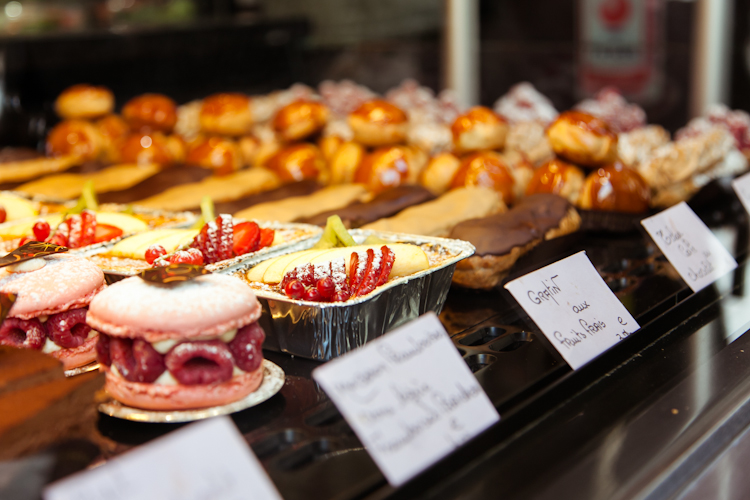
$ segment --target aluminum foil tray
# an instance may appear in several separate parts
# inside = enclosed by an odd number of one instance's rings
[[[357,243],[362,243],[370,234],[390,242],[412,243],[422,246],[430,258],[430,269],[393,280],[378,288],[371,294],[344,302],[322,303],[291,299],[280,293],[266,290],[255,290],[263,311],[260,322],[267,335],[264,348],[283,352],[310,359],[325,361],[344,354],[429,311],[440,312],[445,302],[457,262],[472,255],[476,249],[466,241],[376,231],[350,230],[351,234]],[[313,245],[314,241],[288,248],[276,254],[247,260],[243,263],[225,268],[222,272],[241,276],[250,268],[262,261],[280,254],[307,249]]]

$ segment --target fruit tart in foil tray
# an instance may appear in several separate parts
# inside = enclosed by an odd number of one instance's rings
[[[318,243],[306,241],[289,248],[282,254],[255,257],[220,270],[243,278],[254,291],[263,308],[260,323],[268,335],[264,347],[311,359],[328,360],[341,355],[429,311],[439,313],[445,302],[457,262],[472,255],[475,249],[470,243],[459,240],[366,230],[341,230],[348,246],[335,246],[328,240],[329,226]]]
[[[227,214],[222,214],[207,223],[184,227],[169,227],[153,229],[122,239],[111,245],[100,247],[87,252],[87,257],[104,270],[111,282],[126,276],[132,276],[152,267],[181,263],[203,265],[210,271],[216,271],[256,256],[272,255],[298,243],[317,238],[323,230],[314,225],[258,221],[248,221],[234,218]]]

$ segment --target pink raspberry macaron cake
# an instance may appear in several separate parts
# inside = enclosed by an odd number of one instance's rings
[[[259,387],[263,378],[262,343],[266,336],[257,322],[262,309],[251,289],[237,278],[215,274],[206,274],[190,280],[166,284],[148,282],[137,276],[114,283],[92,301],[87,318],[88,324],[101,333],[97,347],[98,358],[106,375],[106,390],[115,399],[128,406],[151,410],[183,410],[225,405],[243,399]]]
[[[16,294],[16,298],[0,328],[0,344],[40,350],[59,359],[66,370],[86,365],[96,359],[97,332],[89,327],[85,322],[88,306],[94,296],[106,287],[103,272],[94,264],[83,258],[65,254],[57,254],[38,257],[0,269],[0,292]]]

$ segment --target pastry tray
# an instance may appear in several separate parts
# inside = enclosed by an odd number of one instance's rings
[[[372,235],[388,242],[416,244],[424,248],[430,258],[430,269],[392,280],[368,295],[343,302],[324,303],[290,299],[281,293],[260,287],[253,287],[262,306],[262,315],[259,321],[267,335],[264,348],[283,352],[310,359],[325,361],[344,354],[429,311],[440,312],[445,302],[457,262],[472,255],[475,248],[467,241],[356,229],[349,232],[358,244]],[[277,251],[275,255],[260,256],[249,259],[240,264],[224,268],[222,272],[239,275],[266,259],[281,254]],[[307,242],[287,249],[283,254],[310,248],[313,243]]]

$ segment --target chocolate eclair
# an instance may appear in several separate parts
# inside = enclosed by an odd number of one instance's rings
[[[338,215],[347,228],[356,228],[383,218],[392,216],[411,206],[433,200],[435,196],[427,189],[418,185],[401,185],[379,193],[368,202],[357,201],[345,207],[328,211],[300,220],[300,222],[324,226],[329,216]]]
[[[580,225],[580,217],[573,206],[564,198],[551,194],[535,194],[522,199],[509,211],[487,217],[469,220],[456,225],[450,233],[450,238],[460,239],[468,241],[476,247],[475,255],[458,263],[453,279],[454,283],[468,288],[487,289],[497,286],[519,258],[544,240],[552,239],[577,230]]]
[[[103,203],[121,203],[125,204],[153,196],[167,189],[181,184],[197,182],[209,177],[212,173],[210,169],[194,166],[181,165],[164,169],[133,186],[126,189],[106,192],[98,195],[99,201]]]

